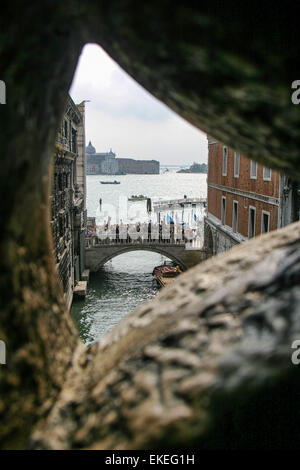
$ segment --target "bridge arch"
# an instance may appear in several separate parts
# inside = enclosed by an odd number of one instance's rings
[[[189,269],[183,255],[184,249],[179,249],[182,247],[176,247],[172,246],[167,248],[162,247],[137,245],[131,246],[114,246],[110,247],[109,244],[107,249],[102,246],[100,247],[95,246],[95,247],[86,250],[86,264],[89,269],[94,272],[98,271],[105,263],[120,255],[128,253],[134,251],[146,251],[160,254],[168,258],[176,263],[184,270]]]

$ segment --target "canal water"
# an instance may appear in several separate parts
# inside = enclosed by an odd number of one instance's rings
[[[87,344],[96,341],[104,334],[110,330],[125,316],[135,309],[138,305],[154,297],[158,291],[158,287],[152,275],[153,268],[163,262],[166,258],[156,253],[141,251],[135,251],[117,257],[107,263],[96,273],[91,273],[86,300],[74,300],[71,312],[82,339]],[[87,176],[87,208],[88,216],[96,217],[98,224],[110,217],[112,223],[121,218],[124,222],[147,220],[146,201],[128,203],[124,209],[124,198],[142,194],[155,201],[181,198],[185,195],[189,198],[198,198],[207,196],[206,181],[207,174],[178,174],[176,167],[162,167],[160,175],[131,175],[113,176],[91,175]],[[180,218],[186,222],[202,217],[202,213],[196,210],[191,211],[185,210],[184,214],[180,213]],[[102,185],[99,181],[112,181],[116,179],[120,181],[120,185]],[[157,221],[157,216],[152,212],[151,219]],[[99,199],[102,198],[102,207],[100,212]],[[164,212],[160,216],[164,218]],[[170,214],[174,219],[174,214]]]

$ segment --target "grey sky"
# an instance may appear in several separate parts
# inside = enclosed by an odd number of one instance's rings
[[[140,159],[157,159],[163,164],[175,164],[180,163],[207,162],[207,144],[206,135],[178,116],[167,107],[147,92],[115,63],[98,45],[88,43],[82,51],[70,91],[73,100],[78,103],[85,99],[92,101],[86,104],[86,141],[91,140],[98,152],[104,152],[112,148],[118,157],[128,157]]]

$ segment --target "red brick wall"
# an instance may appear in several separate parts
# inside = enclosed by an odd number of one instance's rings
[[[159,162],[157,161],[127,159],[128,158],[117,158],[119,170],[121,172],[132,174],[159,174]]]
[[[221,143],[209,144],[209,156],[208,160],[209,164],[208,178],[208,182],[252,192],[277,198],[279,194],[279,182],[280,174],[272,169],[271,174],[271,181],[263,181],[263,166],[259,164],[257,166],[257,179],[250,179],[250,160],[242,155],[240,157],[240,165],[239,178],[234,178],[234,150],[229,148],[228,148],[227,171],[227,176],[222,176],[223,146]]]
[[[255,236],[259,235],[261,232],[261,219],[263,210],[270,213],[270,231],[276,229],[278,225],[278,207],[270,204],[261,202],[248,198],[231,194],[225,191],[220,191],[213,188],[208,188],[208,212],[221,220],[221,212],[222,196],[226,196],[226,225],[232,227],[233,200],[238,201],[238,222],[237,231],[247,238],[248,236],[248,229],[249,207],[250,206],[256,207]]]
[[[234,150],[228,147],[227,172],[227,176],[222,176],[223,145],[219,143],[209,144],[209,157],[208,184],[213,183],[224,186],[276,198],[279,198],[279,188],[280,174],[272,169],[271,176],[271,181],[263,181],[263,166],[258,164],[257,169],[257,179],[250,179],[250,160],[241,155],[240,160],[239,178],[234,178]],[[214,188],[208,187],[208,212],[221,220],[221,212],[222,196],[226,196],[226,225],[232,227],[233,200],[238,201],[238,222],[237,231],[247,238],[248,235],[249,206],[256,207],[255,235],[261,234],[261,228],[262,210],[266,211],[270,213],[270,230],[275,230],[278,226],[278,208],[277,206],[246,197],[233,194]]]

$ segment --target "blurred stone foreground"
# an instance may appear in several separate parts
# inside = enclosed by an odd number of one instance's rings
[[[170,2],[137,3],[130,0],[104,4],[92,0],[79,3],[73,1],[23,4],[13,0],[0,14],[0,50],[1,78],[6,84],[6,104],[0,107],[1,184],[0,285],[1,312],[0,339],[6,343],[7,365],[0,365],[0,439],[2,448],[68,449],[75,448],[106,449],[127,449],[175,447],[220,448],[295,448],[299,446],[299,368],[291,362],[292,342],[300,337],[300,223],[263,236],[197,266],[180,277],[153,300],[133,312],[99,342],[86,348],[82,345],[66,308],[54,268],[48,206],[53,141],[80,51],[86,42],[97,42],[144,87],[192,123],[248,157],[300,180],[300,107],[291,103],[291,83],[299,77],[299,32],[297,14],[284,4],[270,10],[263,4],[239,5],[221,4],[213,0],[204,7],[176,7]]]

